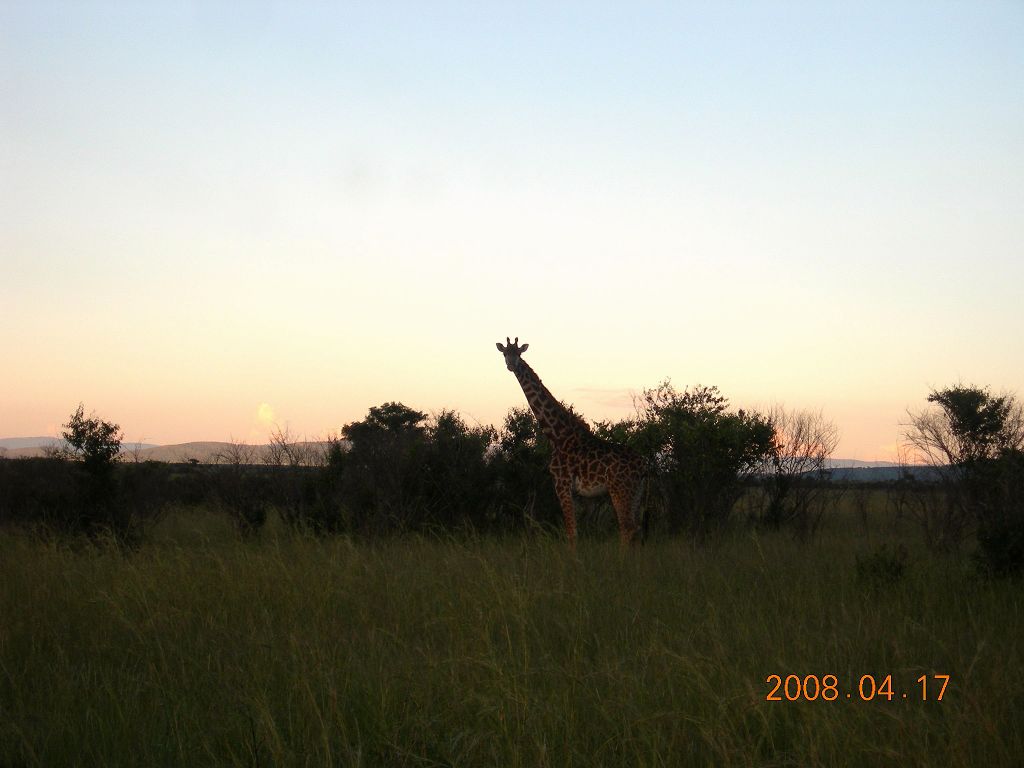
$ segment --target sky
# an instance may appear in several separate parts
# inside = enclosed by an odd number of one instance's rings
[[[837,458],[893,459],[908,408],[920,410],[930,389],[963,382],[1024,394],[1024,8],[1020,2],[363,3],[0,2],[0,437],[56,434],[79,403],[121,426],[129,441],[262,440],[275,424],[312,438],[364,417],[369,407],[395,400],[429,413],[454,408],[472,423],[496,423],[526,400],[494,345],[509,335],[531,344],[526,358],[554,393],[593,420],[630,416],[633,395],[669,377],[675,386],[716,385],[735,407],[819,409],[842,433]]]

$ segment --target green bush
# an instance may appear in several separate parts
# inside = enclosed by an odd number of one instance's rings
[[[632,444],[651,459],[664,495],[668,530],[673,533],[688,529],[692,534],[703,536],[722,530],[728,523],[734,506],[743,491],[744,480],[754,474],[776,450],[773,426],[767,418],[755,412],[740,410],[730,412],[728,400],[714,387],[696,387],[679,393],[666,381],[653,390],[645,390],[641,399],[639,418],[633,428]]]

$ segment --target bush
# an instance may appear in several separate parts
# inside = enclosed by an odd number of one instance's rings
[[[355,532],[378,533],[390,530],[416,527],[422,493],[423,467],[426,439],[425,414],[395,401],[372,407],[364,420],[344,425],[341,435],[350,441],[351,449],[342,456],[340,483],[342,497],[349,512],[349,524]]]
[[[0,522],[23,524],[40,524],[64,530],[72,530],[82,516],[79,490],[80,478],[76,468],[67,460],[55,458],[26,458],[0,462]]]
[[[282,484],[272,481],[270,473],[280,468],[257,466],[257,450],[255,446],[239,441],[231,441],[215,458],[216,464],[207,476],[207,495],[219,509],[229,516],[242,536],[249,537],[257,535],[266,523],[269,505],[276,499],[280,502]]]
[[[769,420],[758,413],[741,410],[731,412],[726,398],[714,387],[699,387],[679,393],[667,381],[652,390],[645,390],[640,403],[638,420],[633,428],[632,444],[649,458],[656,471],[666,501],[667,525],[672,534],[686,528],[700,537],[721,530],[728,524],[734,506],[743,491],[743,485],[776,451],[773,426]]]
[[[444,410],[433,419],[427,430],[421,471],[423,475],[422,491],[424,521],[429,525],[447,529],[469,527],[479,530],[492,529],[497,522],[493,504],[491,472],[486,459],[487,448],[496,440],[496,431],[490,427],[470,427],[456,412]]]
[[[468,527],[478,531],[501,531],[522,527],[525,521],[557,523],[561,518],[547,466],[550,453],[532,414],[524,409],[511,410],[500,432],[489,426],[470,426],[455,412],[445,410],[433,417],[394,401],[370,409],[365,419],[342,427],[343,440],[332,441],[326,464],[307,487],[298,521],[321,533],[341,531],[373,535],[397,531],[454,530]]]
[[[210,477],[212,496],[216,505],[231,518],[240,534],[244,537],[256,536],[266,523],[271,487],[271,482],[262,468],[234,464],[217,467],[217,471]]]
[[[972,470],[968,491],[978,518],[976,562],[982,571],[992,576],[1016,576],[1024,572],[1024,451],[1011,451],[996,459],[982,462]]]
[[[496,525],[502,528],[519,529],[538,526],[559,529],[562,525],[562,514],[553,486],[549,465],[551,457],[550,445],[544,436],[533,413],[527,408],[520,407],[509,410],[489,454],[492,501]]]

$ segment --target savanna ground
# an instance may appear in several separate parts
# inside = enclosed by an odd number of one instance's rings
[[[1010,766],[1024,762],[1024,621],[1021,582],[979,578],[967,557],[940,557],[924,551],[915,530],[886,522],[880,494],[866,529],[851,510],[831,515],[817,536],[802,544],[787,534],[748,531],[697,546],[685,538],[657,539],[624,554],[613,537],[584,537],[575,556],[554,536],[475,538],[396,537],[376,542],[300,536],[270,523],[258,540],[240,540],[224,517],[192,511],[169,513],[135,551],[0,530],[0,766],[127,765],[361,766],[831,765]],[[837,675],[837,700],[766,702],[772,675]],[[884,542],[909,549],[905,573],[893,580],[860,576],[855,563]],[[860,700],[861,676],[891,677],[894,696]],[[934,674],[951,676],[941,702]],[[929,675],[928,701],[921,701],[920,676]]]

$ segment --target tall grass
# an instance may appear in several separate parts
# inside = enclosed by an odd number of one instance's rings
[[[858,580],[855,557],[868,551],[853,525],[828,531],[811,544],[797,544],[785,535],[742,535],[697,549],[683,540],[654,541],[624,554],[613,541],[582,541],[574,558],[559,541],[547,539],[395,539],[375,544],[312,539],[271,530],[260,541],[239,541],[222,522],[184,514],[169,516],[147,545],[127,555],[105,545],[68,545],[0,531],[0,766],[121,765],[465,765],[551,766],[638,765],[1015,765],[1024,760],[1024,627],[1020,583],[980,581],[956,561],[933,560],[912,547],[905,575],[894,583],[873,586]],[[841,695],[836,701],[766,702],[767,675],[837,674]],[[896,698],[860,701],[856,684],[862,674],[892,675]],[[951,674],[943,701],[920,701],[919,675]]]

